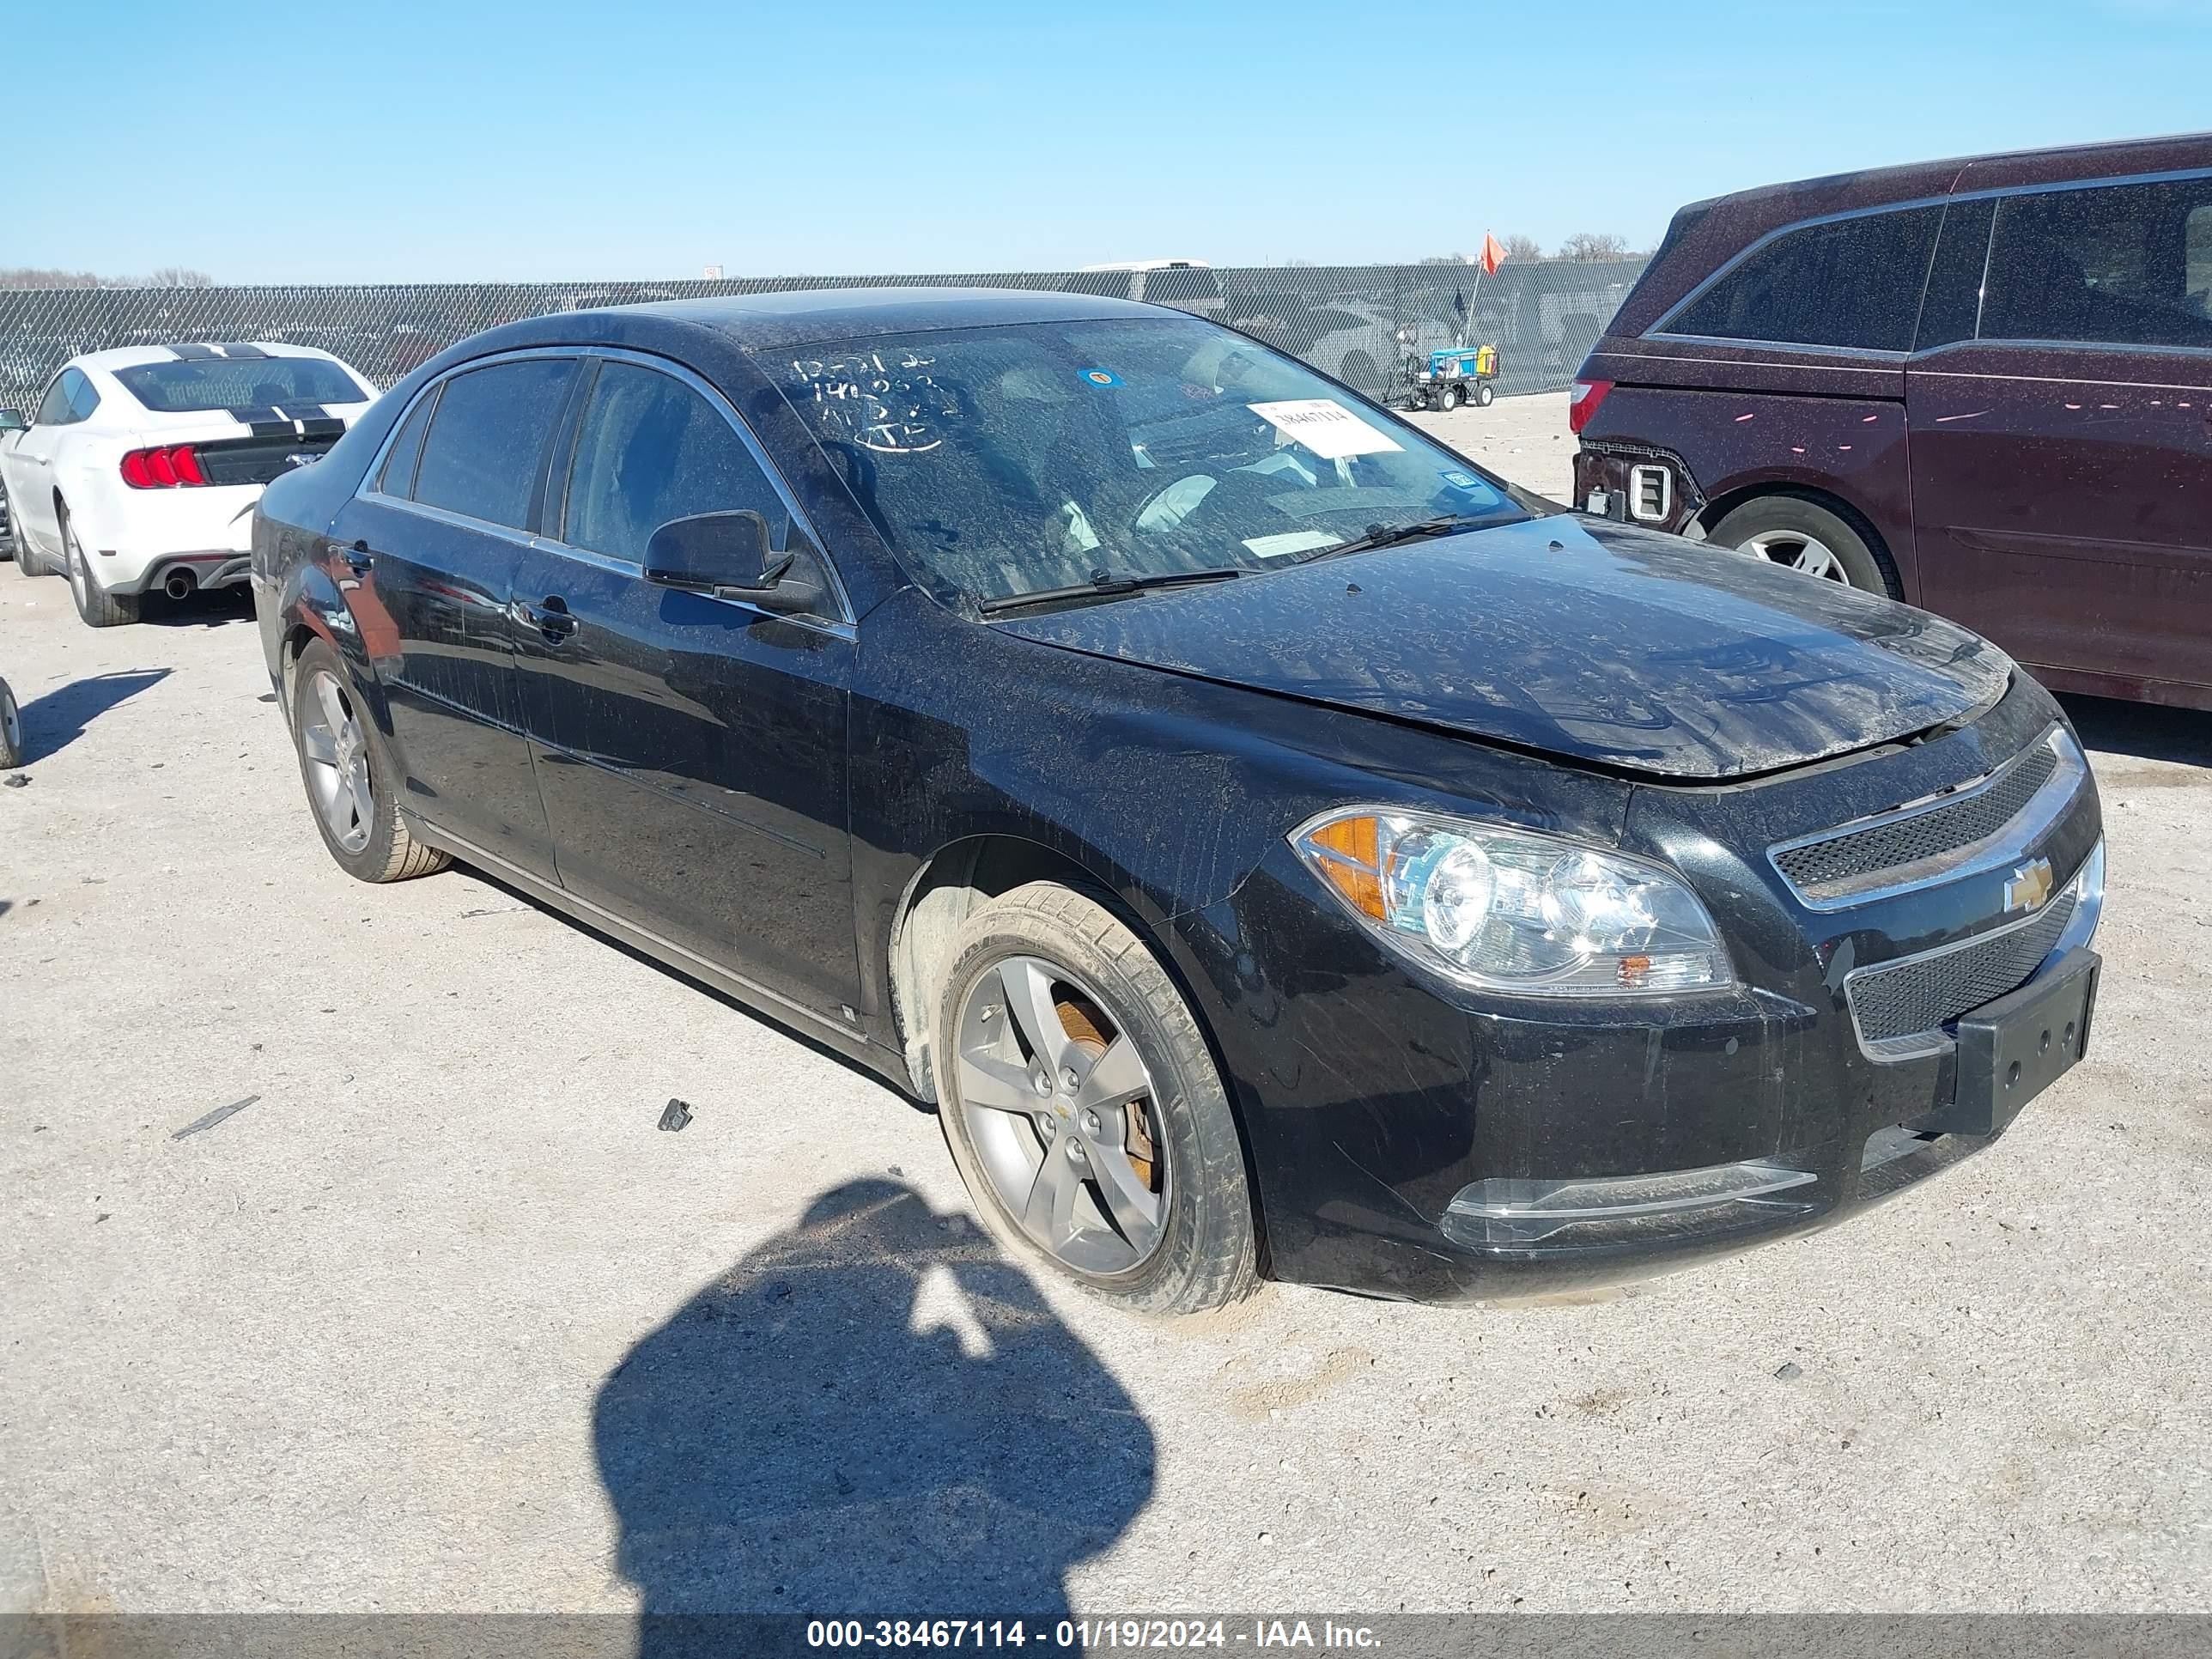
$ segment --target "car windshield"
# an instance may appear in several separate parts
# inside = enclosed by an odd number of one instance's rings
[[[137,365],[114,369],[115,378],[148,410],[159,412],[254,409],[295,405],[346,404],[369,401],[373,397],[339,364],[320,358],[266,356],[258,358],[182,360]]]
[[[1194,571],[1260,570],[1413,528],[1492,524],[1528,516],[1507,493],[1455,456],[1278,353],[1199,319],[1159,318],[1018,325],[806,345],[778,356],[787,394],[913,574],[942,594],[988,602],[1109,580],[1138,581]]]

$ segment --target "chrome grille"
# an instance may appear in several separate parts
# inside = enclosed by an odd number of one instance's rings
[[[1812,908],[1835,908],[1881,894],[1956,878],[2014,856],[2062,813],[2087,775],[2086,762],[2063,730],[2054,727],[2043,739],[1988,776],[1950,793],[1769,849],[1772,864],[1801,900]]]
[[[1855,972],[1846,979],[1846,996],[1863,1043],[1875,1058],[1896,1059],[1942,1048],[1947,1041],[1944,1025],[2024,984],[2055,946],[2075,909],[2077,893],[2070,885],[2033,918],[1932,952]]]

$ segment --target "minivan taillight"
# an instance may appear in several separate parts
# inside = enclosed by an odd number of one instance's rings
[[[1609,380],[1578,380],[1573,381],[1568,412],[1568,421],[1571,434],[1580,435],[1614,384]]]
[[[186,444],[137,450],[125,453],[120,460],[120,473],[125,483],[134,489],[205,485],[208,482],[193,445]]]

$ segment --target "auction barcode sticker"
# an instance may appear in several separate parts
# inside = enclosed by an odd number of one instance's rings
[[[1305,399],[1251,404],[1247,406],[1285,437],[1302,445],[1321,459],[1333,459],[1373,453],[1401,450],[1402,446],[1340,404],[1330,399]]]

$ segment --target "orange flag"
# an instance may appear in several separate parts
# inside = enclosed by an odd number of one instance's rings
[[[1486,232],[1479,260],[1481,268],[1486,275],[1493,275],[1506,258],[1505,250],[1489,232]]]

